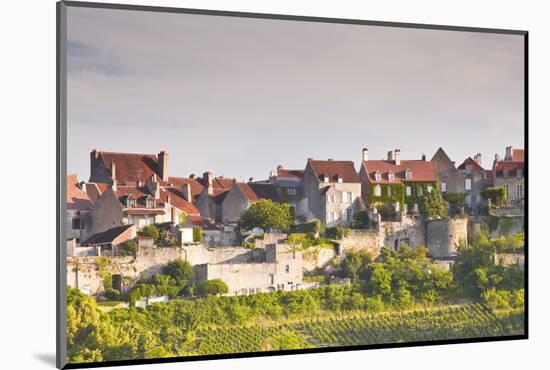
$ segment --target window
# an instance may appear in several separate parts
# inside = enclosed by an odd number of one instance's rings
[[[418,196],[423,196],[423,188],[424,187],[420,186],[418,188]]]
[[[411,196],[412,192],[412,190],[411,186],[407,186],[406,189],[406,194],[407,196]]]
[[[391,195],[391,186],[387,186],[387,194],[389,198]]]
[[[394,174],[391,170],[388,174],[388,180],[391,181],[389,182],[394,181],[395,177],[394,178]]]
[[[519,198],[523,198],[523,184],[520,184],[516,185],[516,197]]]
[[[465,190],[470,191],[468,190],[472,190],[471,189],[472,183],[471,185],[472,180],[470,179],[465,179]]]
[[[295,195],[296,193],[296,188],[288,188],[287,190],[287,194],[290,195]]]
[[[508,178],[509,174],[508,170],[506,169],[504,169],[503,172],[503,176],[504,178]]]
[[[414,212],[417,213],[418,213],[419,209],[418,205],[416,202],[414,205]]]
[[[127,198],[126,202],[126,206],[129,208],[134,207],[136,207],[136,200],[132,198],[128,197],[130,198]]]
[[[353,220],[353,211],[354,210],[350,209],[348,210],[347,211],[347,219],[349,220]]]
[[[348,192],[348,196],[349,202],[350,203],[353,201],[354,197],[354,193],[350,192]]]
[[[374,195],[378,197],[382,196],[381,195],[381,187],[380,185],[376,185],[374,189]]]
[[[292,253],[292,258],[295,259],[296,259],[296,253],[294,250]]]
[[[349,193],[345,192],[340,193],[342,194],[342,201],[343,203],[347,203],[349,202],[348,199],[348,194]]]
[[[269,284],[273,285],[274,283],[274,276],[273,274],[269,274],[268,279],[268,284]]]
[[[146,208],[155,208],[155,203],[156,203],[154,199],[147,199],[146,202]]]
[[[329,179],[327,175],[323,175],[323,180],[326,184],[327,183],[329,182]]]
[[[347,221],[347,210],[342,210],[341,213],[341,218],[343,221]]]
[[[285,271],[286,273],[290,273],[290,267],[287,263],[287,265],[285,265]]]
[[[446,188],[446,183],[444,182],[442,183],[441,184],[441,190],[442,192],[446,192],[447,191]]]
[[[433,189],[433,186],[431,185],[427,185],[427,189],[428,193],[432,193]]]
[[[295,209],[296,207],[296,202],[289,202],[289,207]]]
[[[343,181],[342,177],[338,176],[337,178],[337,182],[339,183],[343,183]]]
[[[381,181],[381,173],[378,171],[376,171],[375,176],[375,181]]]
[[[517,168],[516,172],[516,176],[518,177],[522,177],[523,173],[522,169],[521,168]]]
[[[466,169],[466,173],[471,173],[471,164],[466,164],[465,169]]]
[[[411,180],[412,178],[412,171],[409,169],[407,169],[405,175],[406,180]]]
[[[73,218],[72,221],[72,229],[75,230],[80,230],[84,229],[84,220],[83,220],[79,218]]]
[[[332,211],[330,212],[329,213],[329,222],[332,222],[336,220],[336,213]]]
[[[334,195],[329,195],[329,199],[331,203],[335,203],[336,201],[336,196]]]

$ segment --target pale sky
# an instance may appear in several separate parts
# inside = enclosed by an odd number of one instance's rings
[[[371,159],[382,159],[387,151],[400,147],[402,159],[419,159],[424,152],[429,159],[441,145],[457,164],[481,151],[483,167],[490,168],[495,152],[503,156],[505,146],[524,147],[524,81],[523,36],[465,32],[227,17],[68,7],[68,172],[76,172],[82,181],[89,178],[89,152],[93,149],[122,152],[157,153],[161,150],[168,150],[170,175],[185,177],[208,170],[227,177],[263,179],[280,164],[287,168],[304,168],[308,157],[319,159],[353,160],[358,170],[362,147],[368,147]]]

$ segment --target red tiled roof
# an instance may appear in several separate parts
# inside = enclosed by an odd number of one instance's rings
[[[273,184],[258,183],[237,183],[237,185],[245,195],[249,201],[254,201],[262,199],[278,200],[279,196],[277,190]]]
[[[137,200],[136,207],[132,207],[131,209],[140,208],[147,209],[143,204],[139,202],[139,200],[151,195],[145,187],[125,186],[117,186],[117,190],[114,191],[120,202],[125,206],[124,199],[131,194],[133,198]],[[164,199],[156,199],[156,209],[164,208]]]
[[[496,177],[503,177],[504,175],[504,170],[508,171],[508,176],[513,177],[517,176],[519,169],[523,174],[524,166],[524,162],[506,161],[498,161],[496,164],[495,169],[495,173]]]
[[[396,165],[394,161],[378,160],[370,160],[368,161],[363,161],[368,173],[371,183],[399,183],[403,181],[437,181],[437,176],[435,162],[419,160],[401,160],[400,165]],[[405,174],[407,169],[411,169],[412,180],[406,180]],[[390,182],[388,178],[388,174],[391,170],[394,174],[395,181]],[[375,174],[378,170],[381,175],[381,181],[375,181]]]
[[[191,193],[193,198],[199,195],[203,191],[204,187],[197,179],[186,178],[176,177],[169,177],[169,181],[170,186],[177,187],[181,190],[183,188],[184,184],[190,184],[191,188]]]
[[[304,170],[292,170],[280,168],[276,171],[278,171],[278,177],[294,178],[299,179],[303,178],[304,172]]]
[[[470,157],[468,157],[457,169],[461,170],[465,170],[467,164],[471,165],[472,171],[475,172],[481,172],[485,170],[474,160]]]
[[[161,190],[160,195],[165,201],[167,197],[170,197],[170,204],[179,209],[183,211],[188,215],[193,214],[199,215],[198,209],[192,203],[185,200],[182,193],[178,190],[174,188],[166,188],[165,190]]]
[[[92,235],[85,241],[81,244],[101,244],[112,243],[129,229],[133,227],[133,225],[123,225],[125,226],[120,226],[109,229],[103,232]]]
[[[154,174],[160,176],[158,169],[158,162],[157,155],[153,154],[120,153],[110,152],[105,152],[101,151],[99,153],[106,167],[110,172],[112,163],[114,160],[116,169],[115,177],[119,185],[120,184],[128,184],[140,181],[143,183]]]
[[[312,167],[315,174],[317,178],[321,179],[324,175],[328,176],[330,182],[337,182],[337,176],[341,177],[344,183],[360,183],[359,177],[355,169],[352,161],[340,161],[328,160],[326,161],[309,159],[308,162]]]
[[[512,160],[515,162],[524,162],[524,149],[517,149],[513,148],[512,151]]]
[[[67,199],[66,197],[67,204],[67,208],[73,210],[92,210],[92,202],[87,193],[85,192],[77,186],[78,181],[76,175],[77,174],[68,174],[67,177]]]
[[[166,212],[162,209],[142,208],[126,208],[125,211],[128,215],[162,215]]]

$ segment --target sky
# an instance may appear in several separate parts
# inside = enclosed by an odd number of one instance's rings
[[[227,177],[265,179],[279,165],[294,169],[304,169],[307,158],[343,160],[353,160],[358,171],[363,147],[368,147],[370,159],[383,159],[388,151],[399,147],[402,159],[420,159],[423,153],[430,159],[440,145],[458,165],[469,156],[482,153],[482,166],[490,169],[495,153],[504,156],[505,146],[522,147],[524,138],[524,65],[522,36],[450,31],[165,13],[68,7],[67,127],[68,173],[77,173],[79,180],[88,180],[90,150],[154,154],[164,149],[169,152],[169,175],[183,177],[208,171]]]

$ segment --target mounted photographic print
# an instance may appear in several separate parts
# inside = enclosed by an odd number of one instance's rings
[[[527,338],[527,49],[527,32],[354,20],[91,3],[61,2],[58,8],[58,366],[68,368],[444,344]]]

